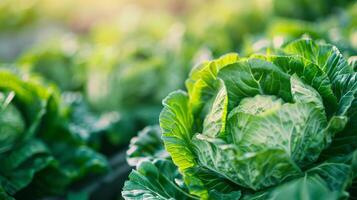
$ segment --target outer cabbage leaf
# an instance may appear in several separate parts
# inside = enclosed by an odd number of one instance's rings
[[[11,147],[15,145],[19,137],[23,134],[25,127],[25,123],[23,118],[19,110],[14,105],[10,104],[14,97],[14,92],[9,92],[11,93],[0,93],[0,102],[1,106],[0,111],[0,123],[1,131],[0,129],[1,134],[0,141],[0,152],[4,152],[10,149],[11,149]]]
[[[274,189],[267,199],[275,200],[284,199],[288,199],[297,200],[301,199],[308,200],[322,199],[331,200],[335,200],[339,199],[338,197],[338,193],[330,191],[326,184],[320,177],[316,176],[306,176],[283,185],[278,188]]]
[[[188,169],[184,172],[184,181],[190,192],[192,194],[200,197],[200,199],[213,199],[211,200],[219,199],[234,198],[232,197],[239,198],[241,195],[240,188],[237,188],[235,184],[231,181],[222,176],[215,172],[205,167],[197,166],[192,168]]]
[[[337,115],[344,115],[346,111],[350,108],[350,101],[347,99],[351,99],[351,91],[353,95],[353,89],[349,87],[349,90],[345,91],[341,91],[341,87],[346,86],[346,84],[350,84],[349,80],[351,76],[354,76],[354,70],[352,66],[348,64],[347,60],[343,56],[336,47],[328,44],[319,44],[311,40],[297,40],[287,45],[284,49],[286,53],[298,55],[304,57],[307,63],[313,63],[317,65],[328,77],[332,85],[335,94],[339,102]]]
[[[321,70],[325,72],[329,78],[332,83],[333,84],[338,82],[338,76],[344,74],[348,74],[353,73],[353,68],[349,65],[347,61],[335,46],[327,44],[318,44],[312,40],[308,40],[304,39],[305,40],[299,40],[289,43],[284,49],[285,52],[290,54],[299,55],[305,58],[307,62],[311,62],[319,66]]]
[[[324,179],[327,185],[329,186],[330,190],[335,191],[344,196],[349,196],[346,192],[356,179],[357,177],[357,150],[350,153],[342,156],[333,157],[322,163],[312,168],[307,171],[308,174],[317,174]]]
[[[188,99],[187,94],[181,91],[177,91],[172,93],[167,97],[163,101],[164,108],[160,115],[160,125],[163,134],[162,138],[164,142],[166,150],[169,152],[174,162],[179,168],[182,172],[186,169],[191,167],[195,165],[191,142],[193,121],[193,117],[188,106]]]
[[[93,146],[97,147],[97,149],[101,149],[100,140],[105,136],[112,135],[113,132],[117,131],[114,127],[120,120],[120,115],[116,111],[105,113],[99,114],[92,111],[89,106],[83,95],[78,92],[66,92],[61,95],[62,97],[61,99],[65,106],[68,110],[66,116],[68,120],[68,126],[69,130],[80,137],[85,141]]]
[[[248,60],[241,60],[233,64],[229,65],[225,67],[218,73],[218,77],[223,80],[228,91],[228,109],[230,110],[237,106],[242,99],[246,97],[250,97],[254,96],[258,94],[264,95],[276,95],[283,99],[283,100],[290,103],[292,99],[290,89],[290,80],[288,75],[275,65],[271,63],[258,59],[250,59]]]
[[[232,63],[236,62],[239,58],[237,54],[228,54],[210,62],[205,62],[193,68],[190,74],[189,79],[186,80],[186,86],[188,91],[189,97],[190,106],[191,106],[194,114],[200,111],[205,101],[210,98],[215,94],[215,90],[216,86],[215,80],[220,69]]]
[[[178,167],[180,171],[184,176],[184,180],[192,194],[202,196],[202,198],[208,198],[208,191],[215,189],[219,192],[223,192],[232,191],[231,188],[227,190],[226,186],[221,187],[221,186],[215,184],[223,180],[217,174],[207,173],[207,170],[201,169],[194,159],[193,148],[194,146],[190,140],[191,140],[193,128],[193,120],[192,116],[189,112],[188,101],[187,95],[181,91],[177,91],[170,94],[163,102],[164,108],[160,116],[160,123],[163,133],[162,137],[166,149],[169,153],[173,161]],[[214,179],[213,183],[205,182],[196,176],[200,176],[204,177],[209,176]]]
[[[331,145],[324,154],[324,156],[343,155],[352,151],[357,147],[357,137],[356,133],[357,129],[357,79],[356,72],[352,73],[353,74],[343,75],[339,76],[339,82],[335,85],[335,90],[340,100],[339,103],[339,108],[338,113],[341,115],[346,115],[349,119],[345,127],[342,132],[338,133],[333,140]]]
[[[58,195],[63,194],[70,184],[76,181],[80,180],[86,176],[92,174],[101,174],[108,170],[108,165],[107,161],[104,156],[96,152],[90,148],[84,145],[75,145],[62,141],[57,144],[49,144],[51,147],[52,156],[56,159],[54,163],[45,169],[36,174],[36,177],[26,189],[26,190],[21,193],[22,196],[32,192],[35,197],[39,197],[50,194],[54,195]]]
[[[182,178],[175,165],[171,161],[167,160],[156,160],[152,162],[146,161],[141,162],[138,166],[136,170],[133,170],[129,176],[129,181],[126,182],[123,189],[122,194],[125,199],[139,200],[148,199],[158,199],[162,200],[175,199],[199,199],[191,195],[187,192],[187,188],[183,188],[178,185],[176,181]]]
[[[14,198],[10,197],[0,185],[0,198],[4,200],[14,200]]]
[[[169,157],[168,153],[165,151],[163,143],[161,139],[161,131],[159,126],[150,126],[143,129],[143,130],[139,132],[137,137],[132,138],[130,144],[129,148],[127,152],[127,160],[129,165],[134,166],[138,165],[140,162],[145,161],[150,161],[155,159],[160,158],[164,159]]]
[[[324,101],[324,105],[327,113],[331,115],[333,113],[337,110],[338,102],[337,98],[334,94],[332,84],[327,75],[321,70],[319,66],[313,63],[305,63],[305,58],[298,56],[289,56],[276,55],[272,55],[264,58],[272,62],[286,73],[292,75],[297,74],[295,75],[305,83],[312,87],[317,91]]]
[[[107,167],[107,163],[104,157],[87,147],[85,141],[69,130],[68,121],[61,107],[56,89],[52,87],[46,87],[41,84],[30,76],[24,77],[2,70],[0,74],[1,83],[0,84],[1,103],[0,118],[3,118],[1,122],[1,135],[6,136],[3,132],[7,130],[6,126],[16,126],[19,133],[12,133],[15,139],[10,139],[12,144],[8,145],[9,137],[5,137],[5,143],[1,143],[0,149],[2,150],[0,157],[0,184],[8,195],[19,197],[29,197],[26,195],[31,194],[31,198],[37,198],[51,194],[60,194],[71,183],[81,178],[90,173],[94,173],[103,172]]]
[[[349,197],[349,195],[346,191],[347,188],[351,186],[352,182],[356,177],[357,152],[356,151],[345,156],[332,158],[306,171],[304,176],[295,179],[272,188],[253,194],[247,194],[243,199],[256,200],[265,199],[274,200],[287,199],[285,198],[294,199],[344,199]]]
[[[41,141],[35,140],[31,140],[17,149],[13,150],[6,155],[3,155],[0,159],[0,183],[7,193],[13,195],[25,187],[31,182],[34,177],[36,173],[54,163],[54,160],[47,148]]]
[[[43,88],[36,84],[31,82],[26,82],[22,80],[10,72],[3,70],[0,73],[0,91],[8,92],[13,95],[7,97],[2,106],[2,109],[9,106],[9,108],[2,111],[2,119],[5,120],[3,117],[10,114],[6,119],[9,120],[14,117],[16,117],[11,121],[16,123],[17,128],[22,129],[21,133],[18,133],[11,146],[15,146],[31,137],[35,134],[43,116],[46,110],[47,99],[50,93],[48,89]],[[2,122],[8,124],[1,127],[5,128],[1,131],[6,131],[6,126],[11,125],[5,121]],[[21,121],[25,121],[26,127],[21,128]],[[21,113],[21,117],[17,116]],[[2,135],[6,135],[3,132]],[[1,150],[4,147],[0,147]],[[7,109],[11,109],[10,111]],[[8,147],[5,148],[9,149]]]

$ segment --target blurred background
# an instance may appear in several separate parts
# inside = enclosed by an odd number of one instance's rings
[[[119,199],[123,181],[130,169],[125,162],[125,151],[130,140],[140,130],[146,126],[157,124],[163,98],[171,91],[184,88],[185,80],[192,67],[205,60],[216,58],[226,53],[237,52],[241,55],[263,52],[279,47],[292,40],[303,37],[310,38],[335,44],[350,60],[356,67],[357,41],[357,3],[352,0],[219,0],[99,0],[0,0],[0,66],[4,68],[37,76],[44,84],[53,85],[62,93],[61,97],[66,107],[71,130],[110,160],[112,170],[98,181],[88,180],[75,184],[65,196],[70,199]]]

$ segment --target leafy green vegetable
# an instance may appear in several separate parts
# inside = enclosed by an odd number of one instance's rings
[[[310,38],[314,40],[324,41],[332,44],[338,47],[338,48],[345,56],[354,56],[357,52],[357,46],[354,38],[356,22],[357,2],[351,2],[346,8],[336,13],[332,12],[328,16],[315,21],[310,21],[293,18],[281,17],[278,12],[275,17],[270,20],[267,27],[263,33],[251,35],[245,38],[242,53],[248,55],[253,53],[270,51],[283,46],[299,38]],[[294,7],[292,9],[296,10],[298,8]],[[285,7],[286,10],[291,8]],[[285,3],[290,4],[290,1]],[[306,9],[302,11],[305,13]],[[292,2],[298,2],[297,0]]]
[[[158,126],[150,126],[145,128],[137,134],[139,135],[138,136],[131,139],[130,146],[127,152],[127,160],[129,164],[129,165],[134,166],[138,163],[142,162],[146,160],[151,160],[159,158],[169,158],[168,154],[165,150],[161,140],[161,134],[160,127]]]
[[[137,168],[137,170],[133,171],[129,176],[130,181],[126,182],[122,195],[127,199],[158,199],[162,200],[167,199],[194,199],[185,189],[179,187],[174,181],[182,176],[180,174],[177,170],[175,165],[171,162],[167,160],[156,160],[152,163],[147,161],[142,162]]]
[[[103,137],[112,133],[112,132],[116,132],[116,126],[120,118],[120,114],[114,111],[100,114],[92,111],[86,100],[80,92],[64,92],[62,96],[63,101],[67,108],[66,112],[66,116],[69,122],[68,125],[70,131],[77,135],[87,142],[90,145],[96,148],[96,149],[105,150],[101,141]]]
[[[5,70],[0,70],[0,77],[1,81],[0,86],[1,101],[0,120],[0,167],[0,181],[1,195],[10,200],[11,196],[20,197],[30,195],[32,199],[46,195],[61,194],[66,187],[73,182],[82,178],[88,174],[99,173],[104,172],[107,168],[107,163],[104,157],[88,147],[83,139],[79,137],[69,129],[68,122],[61,108],[57,91],[52,87],[45,87],[35,80],[30,77],[25,78]]]
[[[179,187],[188,190],[193,199],[333,199],[348,198],[348,191],[356,177],[357,151],[355,143],[356,95],[356,72],[335,46],[301,38],[288,44],[273,54],[263,55],[255,55],[245,58],[232,53],[212,61],[205,62],[193,69],[186,83],[187,91],[174,91],[163,100],[164,107],[160,116],[163,144],[180,173],[184,183]],[[131,187],[136,182],[134,176],[141,172],[141,176],[146,175],[155,164],[155,152],[160,149],[158,141],[149,143],[159,146],[143,153],[129,154],[132,163],[144,160],[137,170],[132,172],[123,190],[123,196],[127,199],[143,199],[142,194],[153,193],[157,196],[167,194],[163,199],[175,198],[174,194],[166,192],[178,191],[165,186],[174,183],[173,179],[163,187],[157,182],[164,179],[158,176],[146,181],[149,186],[140,187],[140,193],[136,193]],[[158,140],[156,134],[147,132],[145,137],[141,136],[132,143],[132,148],[148,137]],[[165,173],[161,175],[167,177],[175,175]]]
[[[40,75],[47,81],[55,84],[63,91],[77,91],[82,89],[85,81],[86,75],[84,64],[85,55],[82,55],[84,51],[79,51],[79,43],[75,37],[68,36],[54,39],[49,39],[39,44],[21,55],[17,62],[22,69],[29,71],[33,74],[35,73]]]
[[[99,26],[93,29],[91,37],[94,43],[87,61],[88,75],[84,93],[91,107],[94,111],[101,112],[110,112],[115,111],[119,113],[120,117],[118,123],[116,132],[108,135],[109,141],[115,145],[128,143],[133,134],[145,126],[158,123],[158,118],[161,109],[160,105],[161,99],[167,95],[170,91],[184,87],[184,79],[189,70],[186,64],[186,59],[181,54],[181,46],[184,28],[179,24],[175,24],[170,15],[164,20],[156,14],[148,14],[138,20],[133,19],[133,25],[136,29],[123,30],[119,27],[115,27],[114,33],[108,33],[107,25],[102,28]],[[114,34],[117,36],[108,41],[102,39],[101,34]],[[134,13],[126,13],[131,16]],[[162,29],[158,32],[158,27]]]
[[[201,61],[200,56],[206,59],[227,53],[239,49],[243,39],[250,34],[255,34],[263,31],[266,26],[268,21],[272,15],[272,6],[270,1],[260,0],[243,1],[241,0],[225,0],[223,1],[213,1],[209,4],[203,4],[199,6],[188,16],[187,22],[187,34],[185,35],[184,48],[185,53],[191,55],[195,61]]]
[[[187,186],[185,186],[181,175],[169,156],[165,150],[163,142],[160,137],[161,133],[158,126],[149,126],[142,130],[137,137],[134,137],[131,141],[130,147],[127,153],[127,160],[130,165],[137,165],[137,169],[132,172],[129,177],[129,181],[126,182],[122,194],[126,199],[160,198],[163,199],[179,198],[190,199],[199,199],[192,195],[188,194]],[[196,174],[200,173],[210,185],[216,186],[218,185],[222,188],[229,188],[229,186],[225,185],[225,182],[216,177],[212,177],[210,173],[205,170],[192,171],[192,173]],[[241,193],[238,191],[226,194],[213,190],[209,193],[216,198],[224,200],[239,197]],[[160,173],[156,171],[160,169]],[[165,192],[168,188],[169,192]]]
[[[274,190],[268,198],[271,199],[282,199],[286,198],[293,199],[338,199],[338,194],[336,193],[332,193],[328,188],[325,183],[320,177],[316,176],[306,176],[301,178],[300,178],[281,186],[281,187],[276,190]]]

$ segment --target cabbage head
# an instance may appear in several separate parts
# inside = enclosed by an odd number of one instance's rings
[[[328,44],[317,43],[311,40],[301,39],[290,43],[275,52],[271,52],[265,55],[255,55],[245,58],[235,54],[228,54],[218,59],[200,64],[192,70],[186,82],[187,91],[174,91],[163,100],[164,107],[160,116],[160,122],[163,144],[181,175],[183,180],[181,185],[176,181],[179,177],[172,179],[187,199],[336,199],[349,197],[348,190],[356,177],[357,145],[357,103],[356,99],[357,91],[356,73],[336,47]],[[138,165],[138,172],[142,173],[149,170],[147,161]],[[139,199],[129,195],[130,186],[129,182],[124,189],[127,199]],[[150,170],[159,165],[160,161],[152,159]],[[164,197],[172,191],[178,191],[168,187],[165,195],[158,193],[152,196],[160,194]]]
[[[85,140],[69,128],[70,122],[66,116],[57,89],[53,86],[46,86],[41,83],[30,75],[15,74],[9,70],[1,69],[0,72],[0,199],[4,200],[21,199],[39,199],[43,197],[64,194],[67,188],[73,183],[91,175],[104,173],[108,168],[108,164],[105,158],[87,145]]]

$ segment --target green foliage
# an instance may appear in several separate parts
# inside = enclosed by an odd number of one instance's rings
[[[185,40],[184,49],[187,53],[191,53],[192,58],[196,58],[200,61],[199,57],[202,56],[207,59],[211,56],[215,57],[239,49],[244,38],[251,34],[256,34],[265,29],[268,21],[272,15],[271,1],[267,0],[253,0],[249,1],[235,0],[225,0],[221,1],[211,1],[210,4],[202,4],[189,15],[187,21],[187,33],[185,36]]]
[[[330,0],[325,1],[321,0],[316,1],[313,3],[307,0],[294,0],[290,1],[278,0],[274,0],[274,9],[277,14],[283,16],[308,20],[317,20],[333,12],[337,9],[348,5],[354,2],[350,0],[342,0],[338,1]]]
[[[36,9],[36,5],[39,3],[38,0],[32,0],[26,1],[20,0],[16,0],[16,3],[10,0],[5,0],[0,2],[0,20],[1,24],[0,27],[0,31],[16,29],[20,28],[29,24],[35,20],[38,16],[37,10]]]
[[[11,72],[4,70],[0,70],[0,76],[2,81],[0,85],[1,103],[0,121],[1,125],[0,150],[0,181],[1,195],[9,199],[13,196],[20,197],[29,195],[33,198],[37,198],[45,195],[55,195],[60,194],[73,182],[80,179],[89,174],[102,173],[107,169],[107,163],[105,158],[88,147],[83,139],[76,136],[69,128],[69,123],[63,112],[58,99],[58,93],[54,87],[46,87],[30,77],[24,78]]]
[[[138,133],[138,136],[131,139],[130,145],[128,150],[127,151],[127,160],[129,165],[134,166],[138,163],[148,160],[150,161],[159,158],[167,158],[169,157],[162,144],[160,127],[158,126],[148,126]]]
[[[11,71],[0,70],[0,199],[36,199],[46,196],[66,195],[69,199],[91,198],[92,186],[76,192],[77,185],[87,184],[88,176],[103,172],[108,168],[106,158],[95,151],[111,156],[124,148],[137,131],[147,126],[131,142],[127,155],[128,164],[135,167],[125,185],[122,195],[127,199],[343,199],[356,195],[356,173],[357,123],[356,94],[357,4],[350,0],[317,0],[313,2],[306,0],[261,0],[161,1],[153,2],[124,0],[100,2],[47,0],[0,0],[0,61],[12,62],[1,66]],[[219,59],[205,61],[223,55]],[[111,164],[117,167],[116,159]]]
[[[51,83],[55,83],[62,91],[77,91],[82,89],[85,81],[86,74],[83,61],[84,57],[79,50],[79,43],[75,37],[68,36],[62,38],[49,40],[41,43],[27,51],[18,59],[17,63],[22,69],[32,73],[41,75],[42,78]]]
[[[135,171],[132,172],[129,176],[130,181],[125,184],[123,193],[122,194],[124,198],[129,199],[158,199],[162,200],[169,199],[192,199],[192,196],[187,193],[184,189],[175,184],[175,180],[182,178],[180,174],[177,170],[175,165],[171,162],[167,160],[156,160],[153,162],[149,162],[145,161],[140,163]]]
[[[162,199],[176,198],[170,192],[189,191],[191,199],[282,199],[286,198],[297,199],[337,199],[349,197],[348,190],[356,176],[355,116],[356,88],[356,72],[335,46],[304,39],[300,39],[290,43],[268,55],[255,55],[245,58],[232,53],[212,61],[205,62],[192,70],[186,84],[188,92],[174,91],[163,100],[164,107],[160,116],[160,126],[162,130],[162,144],[170,155],[166,162],[173,161],[182,177],[184,183],[178,184],[172,178],[164,179],[158,176],[152,180],[148,180],[152,185],[140,188],[140,194],[132,191],[138,181],[134,178],[141,172],[144,177],[155,162],[155,153],[163,148],[152,140],[149,144],[156,144],[156,149],[152,146],[150,151],[128,155],[131,162],[145,160],[130,176],[123,191],[124,199],[143,199],[143,194],[154,193],[158,195],[170,194]],[[151,134],[147,131],[145,137],[141,136],[132,143],[131,149],[139,149],[140,139],[144,140]],[[157,188],[160,180],[170,181],[163,187]],[[170,177],[175,175],[163,173],[162,176]],[[152,133],[150,138],[159,138]],[[175,189],[165,186],[173,184]]]
[[[356,19],[357,4],[352,2],[345,9],[337,10],[340,12],[332,12],[327,16],[315,21],[308,21],[300,19],[283,17],[278,15],[274,17],[268,22],[268,26],[263,32],[263,34],[251,35],[245,38],[246,40],[243,46],[243,52],[246,54],[250,54],[260,52],[265,53],[269,49],[280,48],[290,42],[299,38],[310,38],[314,40],[324,41],[336,45],[342,53],[347,56],[355,55],[357,52],[357,46],[354,37],[355,33]],[[288,4],[296,1],[287,1]],[[302,10],[305,14],[306,9]],[[295,6],[293,9],[296,10]]]

